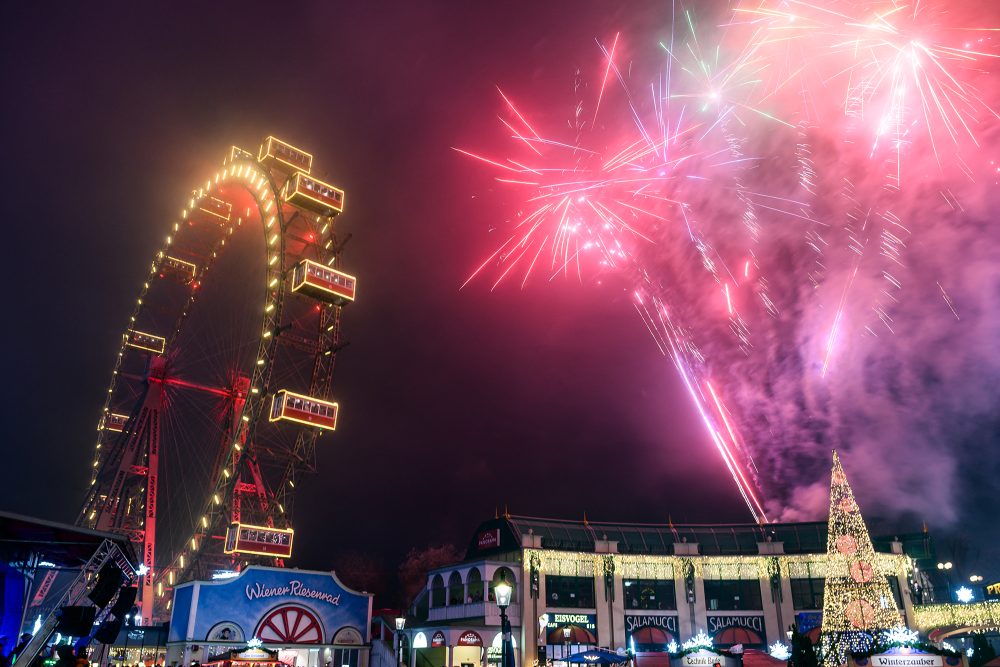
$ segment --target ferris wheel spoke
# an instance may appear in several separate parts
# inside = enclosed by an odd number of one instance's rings
[[[204,470],[211,462],[205,447],[198,442],[204,435],[217,427],[211,413],[194,405],[187,405],[185,410],[169,409],[165,411],[166,423],[164,429],[164,450],[171,464],[164,467],[164,471],[170,476],[178,476],[177,482],[170,486],[164,487],[176,489],[171,502],[183,503],[175,508],[172,503],[171,507],[176,513],[181,506],[187,511],[180,516],[171,528],[178,534],[189,531],[196,525],[200,508],[193,505],[197,489],[194,484],[189,483],[199,470]]]

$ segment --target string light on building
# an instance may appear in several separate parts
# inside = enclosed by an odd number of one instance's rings
[[[946,626],[967,627],[975,627],[986,631],[1000,629],[1000,602],[990,601],[983,601],[964,604],[952,604],[922,605],[915,608],[914,613],[915,626],[921,628],[929,628]]]
[[[722,579],[769,578],[773,574],[769,569],[770,559],[753,556],[682,557],[669,555],[644,556],[627,554],[610,554],[616,570],[626,578],[643,579],[675,579],[675,573],[681,570],[685,561],[693,566],[695,576]],[[538,570],[549,575],[562,576],[602,576],[604,572],[604,558],[610,555],[581,552],[555,551],[540,549],[525,549],[525,558],[536,558]],[[828,555],[806,554],[783,554],[775,558],[780,576],[791,578],[825,578],[828,572],[839,566],[839,562],[832,562]],[[906,556],[888,553],[874,553],[871,563],[874,572],[882,576],[895,576],[905,579],[910,575],[912,566]]]

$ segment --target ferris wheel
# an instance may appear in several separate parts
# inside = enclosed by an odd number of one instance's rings
[[[341,309],[355,298],[357,279],[341,270],[341,250],[349,237],[337,237],[333,223],[343,209],[345,192],[314,177],[311,154],[270,136],[255,154],[233,146],[221,169],[197,187],[151,263],[124,332],[97,427],[97,441],[89,490],[78,520],[81,525],[128,535],[141,555],[140,605],[143,624],[166,619],[174,585],[190,579],[230,576],[252,561],[279,564],[291,555],[294,533],[291,522],[294,489],[302,474],[315,470],[315,451],[322,434],[335,430],[339,407],[330,394],[337,352],[342,348]]]

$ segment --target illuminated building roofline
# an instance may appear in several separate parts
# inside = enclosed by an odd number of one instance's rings
[[[698,543],[698,554],[716,556],[757,555],[760,551],[759,544],[768,542],[781,543],[781,551],[786,554],[826,554],[828,521],[777,523],[761,525],[751,523],[716,524],[640,523],[595,521],[587,519],[569,520],[505,514],[479,524],[469,543],[467,558],[471,559],[519,550],[527,535],[534,535],[534,546],[549,550],[576,552],[594,552],[599,541],[616,541],[619,554],[673,555],[677,544]],[[500,529],[502,543],[496,548],[484,550],[477,544],[479,534]],[[894,537],[873,540],[879,553],[893,552]]]

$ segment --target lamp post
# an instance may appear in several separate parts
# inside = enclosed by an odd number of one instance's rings
[[[513,589],[502,577],[501,580],[494,588],[495,597],[501,620],[501,656],[500,667],[515,667],[507,661],[510,649],[510,638],[511,628],[506,612],[511,600]]]
[[[945,562],[937,562],[937,569],[941,571],[944,577],[946,586],[946,595],[944,596],[942,601],[951,601],[953,596],[952,589],[952,584],[951,571],[953,567],[953,563],[950,561]],[[935,590],[935,594],[939,593]]]
[[[572,635],[572,628],[567,624],[562,630],[564,642],[564,659],[568,667],[569,664],[568,660],[570,652],[570,643]]]
[[[395,619],[396,636],[397,652],[397,667],[402,663],[402,638],[406,620],[405,616],[400,616]]]

